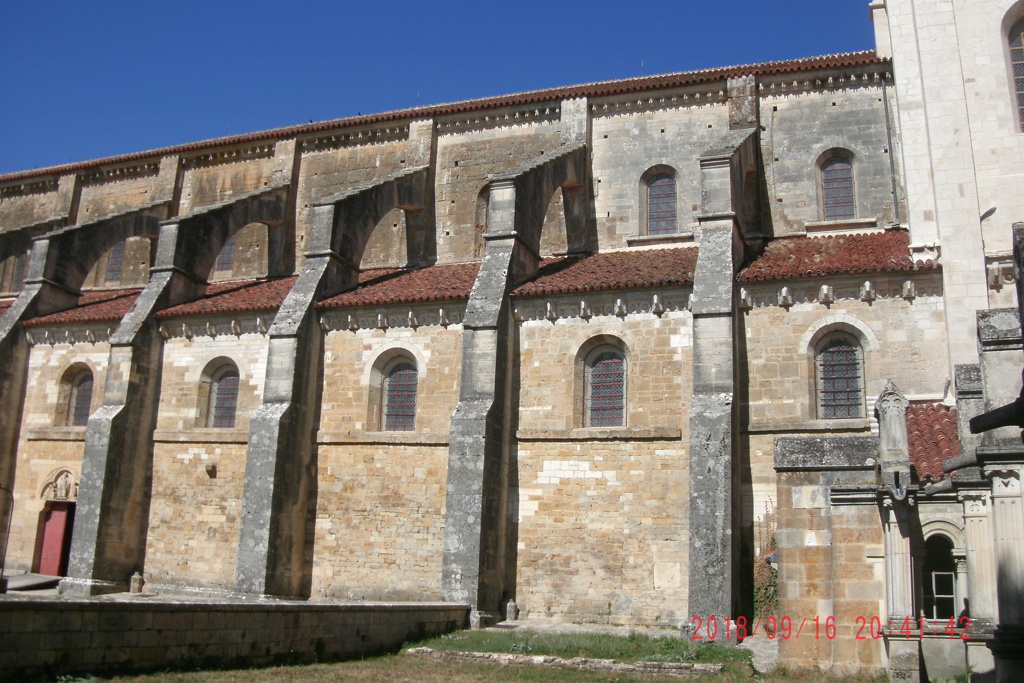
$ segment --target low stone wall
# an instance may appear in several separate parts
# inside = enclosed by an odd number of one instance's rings
[[[411,639],[436,635],[468,625],[469,606],[446,603],[374,603],[340,604],[266,601],[252,602],[168,601],[157,598],[126,600],[81,599],[21,600],[0,598],[0,679],[42,674],[87,673],[165,669],[240,667],[333,660],[384,651]]]

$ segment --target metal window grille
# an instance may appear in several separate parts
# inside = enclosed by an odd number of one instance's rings
[[[382,420],[385,431],[413,431],[415,426],[416,398],[418,379],[418,372],[413,364],[406,362],[401,362],[392,367],[384,379],[383,383],[382,392],[384,399],[382,403]]]
[[[70,399],[70,425],[75,426],[83,426],[87,425],[90,414],[93,386],[93,377],[91,373],[85,372],[79,376],[73,381]]]
[[[675,234],[677,230],[677,211],[676,184],[674,178],[666,174],[654,176],[647,184],[647,234],[656,235]]]
[[[857,418],[862,416],[862,395],[861,362],[859,350],[850,340],[839,338],[828,343],[820,352],[818,357],[819,386],[821,413],[822,418]]]
[[[116,283],[120,283],[122,275],[125,249],[125,242],[122,241],[113,246],[109,252],[105,280],[106,284]]]
[[[625,366],[623,357],[615,351],[605,351],[596,356],[586,369],[587,384],[585,398],[585,413],[587,417],[587,426],[623,426],[625,409]]]
[[[233,428],[235,424],[239,385],[239,374],[236,368],[227,368],[220,373],[216,380],[211,383],[211,393],[210,426],[217,428]]]
[[[236,247],[236,242],[235,237],[233,234],[224,244],[217,257],[215,267],[215,272],[220,273],[229,273],[233,270]]]
[[[1011,29],[1009,37],[1009,44],[1011,56],[1011,62],[1014,80],[1014,89],[1019,122],[1024,130],[1024,21],[1020,21]]]
[[[823,165],[821,170],[824,220],[839,220],[852,219],[856,217],[852,165],[848,160],[839,158],[830,160]]]
[[[29,252],[25,252],[15,257],[10,292],[19,292],[23,289],[26,276],[29,256]]]

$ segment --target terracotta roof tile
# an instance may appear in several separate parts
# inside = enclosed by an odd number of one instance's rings
[[[956,409],[938,403],[909,405],[906,415],[911,466],[919,481],[926,483],[948,477],[943,471],[943,460],[960,455],[960,446],[958,437]]]
[[[688,285],[693,283],[697,254],[696,247],[606,252],[584,257],[568,257],[543,260],[538,277],[514,290],[513,296],[536,296],[591,291],[600,291]]]
[[[27,327],[76,323],[120,321],[131,309],[142,290],[140,287],[131,289],[86,291],[82,293],[77,306],[67,310],[26,320],[23,325]]]
[[[210,283],[206,297],[194,301],[174,306],[160,311],[156,314],[156,318],[162,318],[205,315],[215,315],[246,312],[273,311],[278,309],[295,282],[296,276],[264,280],[254,280]]]
[[[317,308],[331,308],[439,301],[467,300],[479,269],[479,262],[454,264],[437,265],[416,269],[397,269],[391,268],[369,269],[361,273],[358,287],[327,299],[317,304]]]
[[[740,281],[751,282],[816,277],[828,275],[904,271],[923,269],[935,269],[940,266],[931,260],[914,262],[910,254],[908,232],[901,230],[888,230],[880,233],[872,233],[780,238],[768,244],[764,253],[739,274]]]
[[[13,299],[8,299],[0,300],[0,316],[6,313],[6,312],[14,302],[17,299],[11,298]]]
[[[347,127],[456,114],[464,112],[582,97],[595,97],[700,84],[743,75],[764,75],[844,68],[876,64],[888,64],[888,60],[879,58],[873,50],[672,73],[567,86],[389,111],[376,114],[354,116],[193,142],[174,146],[0,175],[0,182],[14,181],[39,176],[65,174],[89,168],[132,162],[149,158],[281,138],[287,138]]]

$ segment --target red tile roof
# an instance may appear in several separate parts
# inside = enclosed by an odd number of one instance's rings
[[[584,257],[568,257],[543,260],[537,277],[514,290],[513,296],[537,296],[592,291],[601,291],[689,285],[693,283],[698,249],[691,247],[681,248],[606,252]]]
[[[437,265],[416,269],[397,269],[391,268],[369,269],[361,273],[358,287],[320,302],[317,308],[333,308],[404,303],[463,300],[467,300],[479,269],[479,262]]]
[[[943,472],[943,460],[960,455],[960,446],[958,437],[956,409],[938,403],[930,404],[914,404],[909,406],[906,413],[909,451],[911,466],[919,481],[926,483],[944,478],[948,475]]]
[[[140,287],[131,289],[86,291],[82,293],[77,306],[67,310],[26,320],[22,325],[29,327],[75,323],[100,322],[111,322],[120,321],[131,309],[142,290]]]
[[[210,283],[205,298],[167,308],[156,313],[156,318],[163,318],[205,315],[216,315],[245,312],[276,311],[296,281],[297,275],[288,277],[265,280],[253,280]]]
[[[739,274],[739,279],[744,282],[768,281],[842,274],[854,274],[934,269],[940,266],[931,260],[914,262],[909,251],[909,234],[903,230],[888,230],[884,232],[856,234],[780,238],[768,244],[764,253]]]
[[[472,111],[584,97],[596,97],[701,84],[744,75],[767,75],[888,64],[888,60],[877,57],[873,50],[835,54],[789,60],[767,62],[606,81],[545,89],[397,110],[375,114],[355,116],[211,139],[151,150],[0,175],[0,183],[41,176],[65,174],[89,168],[132,162],[150,158],[295,136],[348,127],[455,114]]]

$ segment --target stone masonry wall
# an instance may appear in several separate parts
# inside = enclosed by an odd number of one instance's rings
[[[416,600],[439,599],[441,591],[441,562],[443,546],[447,471],[447,444],[431,445],[394,443],[383,440],[379,443],[321,444],[318,451],[318,490],[314,541],[312,597],[319,599]]]
[[[92,370],[94,381],[92,401],[93,410],[101,404],[109,347],[104,343],[79,343],[74,345],[66,344],[39,344],[31,347],[29,369],[14,485],[15,506],[11,526],[5,573],[30,572],[39,531],[40,514],[46,504],[41,492],[51,472],[60,468],[71,469],[77,483],[81,475],[81,462],[84,449],[85,427],[71,427],[58,422],[61,379],[69,368],[76,364],[84,364]]]
[[[783,472],[779,478],[779,617],[788,616],[792,627],[791,637],[779,639],[781,657],[797,666],[877,668],[883,664],[883,640],[871,636],[878,633],[878,621],[872,631],[872,618],[879,617],[883,622],[885,591],[882,533],[878,508],[873,500],[857,505],[830,504],[829,485],[863,481],[864,476],[874,477],[869,471],[855,473],[817,472]],[[831,617],[835,626],[834,636],[826,632],[827,620]],[[819,619],[817,638],[814,629],[815,616]],[[796,637],[802,623],[802,632]]]
[[[686,565],[688,537],[688,456],[680,417],[689,401],[692,346],[690,314],[681,310],[658,318],[652,314],[629,314],[624,321],[612,316],[595,316],[588,322],[577,318],[527,321],[520,325],[520,394],[519,441],[516,452],[518,492],[517,603],[527,617],[572,621],[579,620],[612,623],[676,623],[685,617],[688,587]],[[614,335],[627,346],[627,412],[625,428],[581,428],[582,390],[575,361],[580,347],[598,335]],[[517,306],[527,309],[532,302],[518,301]]]
[[[539,156],[541,152],[551,152],[560,144],[558,124],[535,124],[438,136],[436,194],[438,260],[442,262],[477,259],[483,255],[483,225],[478,220],[478,201],[481,191],[487,183],[487,176],[509,170],[524,162]]]
[[[6,601],[0,604],[0,675],[18,676],[84,673],[107,674],[115,672],[228,667],[239,668],[287,663],[311,663],[369,655],[395,648],[408,639],[435,636],[466,626],[469,606],[444,603],[339,605],[277,602],[271,603],[153,603],[149,598],[146,603],[71,601]]]
[[[812,354],[808,353],[807,342],[814,331],[830,326],[853,331],[857,323],[868,330],[875,341],[864,348],[865,392],[868,410],[888,379],[892,379],[900,390],[912,400],[916,398],[941,399],[946,379],[944,306],[937,276],[915,280],[919,296],[910,302],[900,296],[905,278],[875,277],[871,279],[879,298],[869,303],[856,299],[863,279],[838,280],[826,283],[833,287],[837,301],[828,306],[813,301],[822,282],[810,281],[791,288],[796,302],[788,310],[775,304],[780,284],[767,283],[750,288],[756,307],[744,314],[746,356],[749,379],[749,416],[752,429],[784,424],[789,429],[816,419]]]
[[[622,114],[596,116],[593,120],[593,171],[596,196],[594,201],[600,247],[604,250],[626,247],[628,238],[646,234],[646,225],[641,225],[642,177],[652,166],[661,165],[674,169],[676,178],[678,225],[679,232],[693,231],[696,222],[694,215],[701,203],[701,183],[699,157],[715,145],[729,129],[727,104],[722,103]]]

